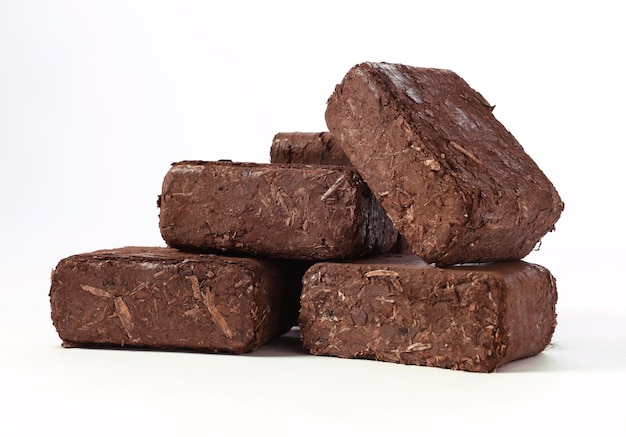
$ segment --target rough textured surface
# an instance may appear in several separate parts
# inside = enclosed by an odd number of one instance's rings
[[[329,132],[303,133],[305,132],[292,132],[290,133],[278,133],[274,136],[270,152],[270,159],[272,163],[325,165],[339,165],[350,166],[352,165],[348,158],[343,151],[337,141],[333,139]]]
[[[75,255],[61,260],[53,272],[50,292],[52,320],[65,346],[129,346],[162,349],[190,349],[211,352],[243,353],[254,350],[273,338],[289,330],[297,318],[299,287],[284,276],[290,269],[277,260],[262,260],[184,253],[170,248],[129,247]]]
[[[353,166],[343,151],[338,145],[338,141],[333,140],[330,132],[306,133],[295,132],[297,133],[279,133],[275,135],[271,151],[271,163],[295,163],[311,165],[338,165]],[[413,254],[414,252],[411,246],[401,234],[398,234],[398,241],[390,251],[394,253]]]
[[[189,250],[217,250],[295,259],[333,259],[357,257],[378,252],[387,252],[396,241],[397,235],[391,222],[355,169],[350,167],[186,161],[174,164],[165,177],[160,202],[160,226],[163,239],[172,247]]]
[[[329,99],[326,114],[327,125],[363,178],[415,252],[428,262],[447,265],[463,262],[494,261],[521,259],[529,253],[547,231],[552,230],[562,211],[563,204],[553,185],[516,140],[492,114],[492,108],[485,99],[457,75],[449,70],[426,69],[386,63],[362,63],[351,69]]]
[[[425,264],[416,257],[397,255],[352,262],[314,264],[305,274],[301,299],[300,328],[304,347],[314,354],[353,358],[363,358],[408,364],[423,365],[480,372],[490,372],[513,360],[538,354],[549,344],[556,325],[555,307],[557,299],[555,280],[546,268],[521,261],[453,267],[442,269]]]

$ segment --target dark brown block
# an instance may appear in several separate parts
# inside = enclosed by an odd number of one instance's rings
[[[339,165],[350,166],[352,165],[347,157],[337,142],[332,137],[329,132],[304,133],[302,132],[293,132],[289,133],[278,133],[274,136],[270,152],[271,163],[301,164],[322,165]]]
[[[426,69],[386,63],[363,63],[352,68],[335,90],[328,103],[326,117],[328,127],[393,221],[398,231],[424,260],[442,265],[469,262],[521,259],[529,253],[547,231],[552,230],[564,206],[553,185],[516,140],[492,114],[492,107],[459,76],[448,70]]]
[[[354,168],[335,166],[318,166],[187,161],[174,164],[165,177],[160,202],[160,226],[163,239],[172,247],[190,250],[219,250],[292,259],[329,259],[357,257],[378,252],[386,252],[393,246],[397,235],[390,220]]]
[[[449,368],[480,372],[491,372],[508,362],[540,353],[550,342],[556,323],[555,307],[557,299],[555,280],[547,269],[521,261],[454,267],[442,269],[425,264],[416,257],[398,255],[353,262],[315,264],[305,273],[301,301],[300,326],[304,347],[314,354],[351,358],[364,358],[391,362]]]
[[[271,151],[271,163],[294,163],[312,165],[343,165],[352,167],[352,165],[342,149],[338,146],[338,142],[334,140],[329,132],[307,133],[296,132],[294,133],[279,133],[275,135]],[[397,242],[390,252],[396,253],[413,254],[413,250],[407,242],[399,233]]]
[[[53,272],[50,296],[53,322],[65,346],[128,346],[161,349],[189,349],[203,351],[241,353],[255,350],[271,339],[288,331],[297,318],[299,287],[288,279],[289,268],[278,261],[184,253],[170,248],[128,247],[76,255],[61,260]]]

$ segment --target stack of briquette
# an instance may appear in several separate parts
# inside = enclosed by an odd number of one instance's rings
[[[549,344],[555,327],[557,293],[554,278],[546,268],[521,261],[554,226],[564,207],[553,185],[510,133],[493,117],[491,104],[452,71],[383,63],[362,63],[351,69],[329,99],[325,118],[330,132],[277,134],[271,146],[271,164],[194,161],[175,162],[166,175],[159,200],[161,234],[169,247],[127,247],[72,256],[61,261],[53,273],[51,292],[52,319],[65,346],[106,346],[236,353],[250,352],[299,324],[303,347],[313,354],[377,360],[485,372],[493,371],[509,361],[538,354]]]

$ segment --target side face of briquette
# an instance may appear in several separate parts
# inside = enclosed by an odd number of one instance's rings
[[[352,165],[338,143],[329,132],[282,132],[275,134],[273,139],[270,151],[270,163],[298,164],[319,165],[335,165],[350,166]]]
[[[481,267],[461,269],[442,269],[426,265],[395,265],[372,260],[359,263],[322,263],[314,265],[305,275],[299,323],[304,347],[313,354],[352,358],[363,358],[391,362],[483,372],[492,372],[506,362],[540,353],[550,341],[556,321],[556,288],[546,277],[550,273],[523,262],[502,263],[505,274],[491,272]],[[534,313],[526,312],[532,305],[541,310]]]
[[[290,292],[277,263],[252,259],[221,257],[213,255],[187,254],[168,248],[121,248],[121,249],[77,255],[61,260],[52,274],[51,297],[52,320],[65,346],[131,346],[158,349],[189,349],[213,352],[241,353],[250,351],[290,329],[297,307],[289,308],[284,304]]]
[[[181,162],[173,165],[164,180],[160,204],[160,227],[162,236],[168,245],[184,250],[199,250],[230,251],[243,254],[293,259],[336,259],[357,257],[387,251],[396,242],[397,234],[391,222],[358,173],[353,167],[209,162]]]

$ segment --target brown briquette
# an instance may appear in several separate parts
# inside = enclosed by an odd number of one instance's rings
[[[165,176],[160,201],[160,227],[162,236],[169,246],[191,251],[224,251],[291,259],[321,260],[351,258],[386,252],[394,245],[397,235],[390,220],[353,167],[192,161],[185,161],[174,164]]]
[[[538,354],[549,344],[556,325],[555,307],[557,299],[556,281],[549,271],[541,266],[519,261],[439,268],[425,263],[415,256],[389,255],[360,261],[332,263],[326,262],[313,265],[304,275],[299,324],[304,347],[315,355],[370,359],[398,363],[446,368],[478,372],[492,372],[507,362]]]
[[[357,65],[348,72],[329,99],[325,116],[330,131],[389,215],[398,231],[425,261],[443,266],[466,262],[499,261],[521,259],[527,255],[547,232],[552,230],[562,211],[564,205],[553,185],[512,135],[493,115],[491,105],[454,72],[447,70],[412,67],[398,64],[368,62]]]
[[[338,145],[338,141],[334,140],[329,132],[304,133],[300,132],[292,133],[279,133],[275,135],[271,150],[271,163],[295,163],[313,165],[340,165],[353,166],[343,151]],[[395,253],[410,254],[414,253],[411,247],[402,235],[398,233],[398,241],[389,252]]]
[[[282,132],[276,134],[273,139],[270,151],[270,163],[325,165],[338,165],[351,166],[351,163],[337,142],[332,137],[329,132]]]
[[[288,331],[297,319],[300,285],[292,280],[292,266],[279,260],[228,257],[215,255],[185,253],[171,248],[155,247],[127,247],[110,250],[103,250],[71,256],[60,261],[52,273],[50,295],[52,320],[65,347],[129,347],[174,350],[179,349],[212,352],[243,353],[255,350],[270,340]]]

